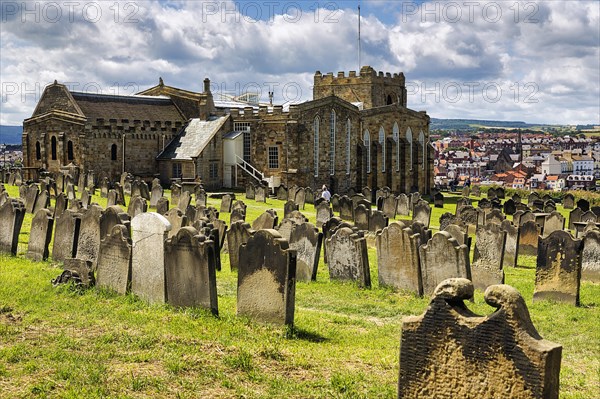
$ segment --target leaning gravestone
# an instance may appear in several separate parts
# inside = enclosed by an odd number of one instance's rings
[[[31,214],[34,210],[37,199],[39,194],[39,190],[37,185],[36,184],[32,184],[26,188],[26,193],[25,202],[26,212]]]
[[[560,366],[562,347],[541,338],[532,323],[524,300],[517,290],[507,285],[495,285],[488,287],[484,295],[485,301],[497,310],[488,316],[477,316],[467,309],[463,301],[472,298],[474,289],[470,281],[463,279],[450,279],[442,282],[436,288],[429,306],[423,315],[405,317],[402,322],[398,387],[398,398],[412,399],[431,398],[467,398],[558,399]]]
[[[65,210],[61,216],[55,220],[55,225],[54,242],[52,252],[52,259],[56,262],[63,262],[67,259],[74,258],[77,252],[77,247],[80,224],[80,214],[69,209],[70,210]]]
[[[392,222],[385,228],[377,233],[376,240],[378,273],[379,285],[385,287],[391,287],[395,289],[401,289],[410,291],[418,295],[422,295],[422,283],[418,249],[420,244],[420,235],[413,232],[410,228],[406,228],[401,224],[396,222]]]
[[[93,271],[96,269],[97,262],[101,239],[102,240],[100,223],[103,209],[100,205],[91,205],[85,213],[81,216],[77,247],[77,258],[92,262]]]
[[[131,198],[127,212],[131,219],[132,219],[139,214],[147,211],[147,201],[142,197],[140,196],[136,196]],[[180,201],[181,205],[182,201]],[[189,193],[188,196],[189,198]]]
[[[42,190],[39,194],[34,207],[33,212],[34,216],[39,210],[44,209],[48,209],[50,206],[50,196],[47,190]]]
[[[316,280],[317,269],[319,261],[323,235],[313,224],[306,222],[298,224],[292,229],[289,241],[289,249],[296,251],[296,277],[298,281],[307,281]]]
[[[262,185],[258,185],[255,190],[255,201],[263,203],[266,203],[267,193],[267,187],[266,187]]]
[[[159,200],[163,195],[163,188],[159,185],[155,186],[154,185],[151,192],[150,207],[156,208]]]
[[[568,232],[560,230],[552,233],[547,237],[539,240],[538,257],[537,255],[535,288],[533,296],[533,301],[548,299],[575,305],[579,305],[579,298],[583,243],[581,239],[574,239]]]
[[[102,239],[99,249],[97,267],[97,286],[103,288],[107,288],[123,295],[128,292],[131,282],[131,268],[132,242],[127,228],[123,225],[115,225],[110,233]]]
[[[483,291],[490,285],[503,284],[504,280],[503,259],[505,254],[506,232],[502,230],[501,225],[494,223],[478,227],[476,233],[476,240],[473,259],[471,266],[471,270],[472,280],[475,287]]]
[[[306,187],[305,190],[305,202],[314,205],[315,201],[315,192],[310,187]]]
[[[187,226],[189,222],[187,218],[183,212],[178,208],[172,208],[163,216],[169,221],[170,227],[168,234],[168,239],[174,236],[180,228]]]
[[[168,220],[162,215],[155,213],[141,213],[131,221],[132,237],[131,291],[142,299],[150,303],[166,303],[165,265],[165,253],[164,244],[171,226]]]
[[[254,230],[252,230],[250,225],[242,221],[235,222],[232,222],[227,233],[227,238],[229,254],[230,266],[231,270],[237,270],[239,267],[239,249],[243,244],[247,243],[248,239],[254,234]]]
[[[26,257],[34,261],[46,261],[49,255],[49,245],[51,241],[54,221],[52,217],[52,212],[47,209],[40,209],[35,215],[31,224],[30,235]]]
[[[190,204],[191,202],[191,195],[189,191],[183,191],[180,195],[178,203],[178,208],[184,212]]]
[[[165,244],[165,267],[167,302],[176,307],[201,307],[210,310],[214,315],[218,314],[217,292],[215,262],[212,242],[201,235],[192,227],[188,226],[180,229],[175,236],[167,240]]]
[[[284,205],[284,218],[288,218],[290,214],[294,211],[298,211],[299,209],[298,205],[293,201],[292,200],[288,200]]]
[[[272,209],[269,209],[261,214],[258,218],[253,221],[252,225],[252,229],[254,230],[269,229],[273,229],[278,223],[278,217],[276,211]]]
[[[514,225],[508,220],[504,220],[501,225],[502,230],[506,232],[506,242],[504,255],[503,262],[503,267],[516,267],[517,265],[519,242],[519,237],[520,231],[518,227]]]
[[[598,283],[600,280],[600,231],[596,230],[593,230],[586,233],[583,239],[582,264],[582,272],[581,279]]]
[[[371,288],[369,263],[367,253],[367,248],[366,241],[362,233],[347,227],[342,227],[335,230],[332,236],[326,242],[328,258],[327,258],[330,276],[330,280],[356,281],[360,287]]]
[[[471,279],[471,274],[468,249],[467,245],[459,245],[457,241],[446,231],[441,231],[434,234],[432,238],[420,247],[419,252],[421,264],[421,270],[423,289],[423,295],[431,295],[439,283],[448,278],[453,278],[458,277]]]
[[[540,230],[538,225],[533,221],[528,221],[524,223],[520,226],[519,246],[518,251],[520,255],[538,256],[538,239],[540,234]]]
[[[423,200],[419,200],[415,205],[414,203],[413,212],[413,221],[417,221],[421,223],[428,228],[430,224],[431,209],[427,201]]]
[[[237,315],[246,316],[261,322],[289,325],[293,325],[295,304],[296,253],[290,250],[288,244],[275,230],[269,229],[258,231],[248,239],[247,243],[242,245],[240,249],[240,258],[245,260],[239,264],[238,277],[237,304]]]

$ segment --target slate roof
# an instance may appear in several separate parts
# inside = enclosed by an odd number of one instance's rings
[[[119,120],[124,119],[145,121],[143,120],[156,121],[185,121],[184,117],[170,99],[166,97],[136,96],[125,96],[74,92],[70,92],[76,102],[88,120],[95,120],[101,118],[106,120],[115,119]]]
[[[201,120],[198,118],[190,119],[188,123],[180,130],[178,134],[158,156],[157,159],[162,160],[191,160],[198,157],[211,140],[220,130],[229,117],[228,115],[220,117],[212,117],[208,120]]]

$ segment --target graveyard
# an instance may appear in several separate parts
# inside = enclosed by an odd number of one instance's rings
[[[203,238],[188,227],[168,229],[164,253],[148,242],[135,248],[131,286],[116,278],[118,290],[101,287],[108,278],[98,269],[95,288],[72,284],[51,284],[63,271],[61,255],[66,267],[74,248],[55,243],[53,237],[33,233],[35,204],[24,215],[16,248],[4,248],[0,254],[0,397],[68,397],[289,398],[397,398],[399,378],[411,374],[399,367],[401,335],[404,317],[411,316],[411,326],[418,328],[417,319],[443,303],[446,294],[436,290],[440,276],[405,272],[402,286],[396,286],[394,264],[383,266],[397,255],[388,243],[389,237],[399,237],[405,257],[419,257],[424,265],[445,263],[443,269],[462,264],[467,256],[475,288],[474,299],[456,294],[474,314],[493,318],[494,310],[489,306],[504,295],[516,298],[512,291],[484,294],[484,287],[503,282],[518,291],[541,338],[563,347],[560,368],[560,398],[600,398],[600,284],[582,277],[576,296],[553,298],[544,287],[544,278],[555,284],[550,273],[535,272],[541,255],[554,260],[553,248],[564,246],[560,233],[563,227],[582,234],[570,245],[578,246],[596,231],[585,232],[592,217],[582,202],[576,213],[565,203],[551,204],[539,198],[530,202],[545,212],[543,240],[538,241],[539,227],[534,214],[505,199],[501,213],[493,197],[471,194],[468,198],[479,207],[458,209],[464,199],[459,193],[432,196],[431,200],[417,198],[411,211],[398,201],[388,206],[382,198],[380,214],[359,199],[354,205],[342,196],[332,214],[340,217],[338,229],[329,237],[325,236],[316,265],[308,250],[315,241],[294,239],[306,219],[320,230],[329,227],[330,214],[323,218],[318,205],[301,200],[291,204],[283,194],[278,199],[253,190],[237,194],[224,211],[222,198],[205,193],[206,206],[218,215]],[[239,277],[244,263],[257,264],[274,253],[283,270],[293,257],[296,264],[294,289],[284,291],[284,309],[258,317],[254,309],[270,300],[268,279],[256,281]],[[122,194],[123,205],[110,214],[129,213],[132,230],[139,232],[163,220],[176,227],[186,212],[173,205],[190,202],[189,195],[164,189],[163,195],[172,203],[161,219],[143,220],[160,206],[158,198],[137,204],[139,197]],[[173,259],[187,256],[182,246],[190,241],[203,250],[192,258],[212,259],[218,251],[215,276],[179,276]],[[120,195],[99,190],[86,199],[88,209],[75,229],[83,237],[109,206],[117,206]],[[146,290],[147,281],[136,281],[134,272],[162,256],[166,277],[180,289]],[[115,244],[109,253],[101,248],[82,244],[76,251],[82,262],[122,257]],[[337,265],[356,249],[367,253],[349,273]],[[477,225],[481,217],[498,222],[469,233],[452,230],[463,223]],[[126,230],[113,226],[102,234],[116,243],[125,241]],[[193,287],[213,279],[217,285],[207,288],[208,296],[194,295]],[[519,225],[521,237],[511,244],[509,220]],[[4,184],[8,198],[20,198],[19,186]],[[244,238],[244,228],[234,220],[243,220],[259,232]],[[228,245],[242,239],[246,246],[234,255]],[[423,247],[414,242],[419,228],[421,236],[432,235]],[[420,221],[407,231],[393,221]],[[32,251],[33,235],[42,237],[37,245],[48,251]],[[483,244],[494,247],[500,259],[491,259]],[[504,265],[501,276],[488,265],[494,261]],[[35,218],[43,221],[52,215],[39,209]],[[265,254],[248,249],[262,241]],[[58,219],[53,229],[70,229],[61,225],[70,218]],[[407,346],[419,335],[401,337]],[[361,226],[360,232],[343,224],[349,222]],[[449,242],[454,243],[451,250],[438,250]],[[455,290],[468,290],[463,280]],[[302,238],[314,233],[309,225]],[[508,249],[518,244],[518,255]],[[419,356],[411,346],[410,358]],[[281,225],[272,219],[274,209]],[[287,253],[287,242],[295,255]]]

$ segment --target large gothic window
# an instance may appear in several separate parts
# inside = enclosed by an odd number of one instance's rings
[[[36,160],[41,160],[41,146],[39,141],[37,141],[36,144],[35,148]]]
[[[334,110],[332,110],[330,116],[330,166],[329,170],[331,176],[335,174],[335,146],[336,138],[335,140],[336,132],[336,114]]]
[[[52,136],[51,141],[51,159],[53,160],[57,160],[57,140],[55,136]]]
[[[398,172],[400,169],[400,149],[399,132],[399,128],[397,122],[395,122],[393,126],[393,138],[396,144],[396,171]]]
[[[406,135],[406,139],[408,143],[409,158],[410,166],[410,170],[414,169],[413,168],[413,143],[412,132],[410,128],[411,127],[408,127]]]
[[[115,161],[116,159],[117,161],[117,146],[116,144],[112,144],[111,149],[111,160]]]
[[[314,143],[313,147],[314,163],[314,176],[318,178],[319,172],[319,135],[320,121],[318,116],[316,116],[314,120],[314,124],[313,128],[314,132]]]
[[[349,118],[347,119],[346,128],[346,174],[350,175],[351,167],[351,122]]]
[[[365,130],[363,137],[363,143],[365,147],[366,155],[367,169],[367,173],[371,173],[371,157],[370,150],[371,152],[370,145],[370,134],[368,130]]]
[[[72,141],[68,141],[67,146],[67,159],[69,160],[73,160],[74,158],[73,142]]]
[[[381,146],[382,152],[382,172],[385,172],[386,156],[386,155],[385,132],[383,126],[381,126],[379,132],[379,141]]]

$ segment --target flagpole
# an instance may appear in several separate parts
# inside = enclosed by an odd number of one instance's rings
[[[362,66],[361,61],[361,13],[360,0],[359,0],[358,5],[358,70],[359,72]]]

